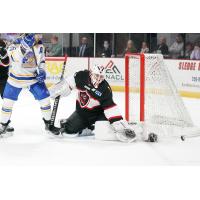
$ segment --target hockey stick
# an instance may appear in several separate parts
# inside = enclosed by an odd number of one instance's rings
[[[10,42],[7,44],[6,45],[6,49],[8,49],[11,45],[15,44],[15,42],[19,39],[23,38],[25,35],[25,33],[22,34],[18,37],[14,39]]]
[[[186,141],[184,140],[188,138],[193,138],[200,137],[200,133],[198,132],[199,133],[194,134],[196,133],[189,135],[183,135],[180,137],[182,141]]]
[[[57,96],[55,99],[53,108],[51,116],[51,125],[54,125],[57,112],[60,99],[60,96]],[[67,60],[67,56],[65,53],[65,59],[64,60],[63,67],[60,79],[61,81],[63,79],[66,65]]]
[[[39,68],[36,55],[34,50],[34,46],[31,47],[33,54],[34,58],[37,69],[37,73],[39,74]]]
[[[57,112],[60,99],[60,96],[59,96],[55,98],[54,104],[51,116],[50,124],[53,125],[54,125]],[[61,80],[63,79],[66,65],[67,60],[67,56],[65,53],[65,58],[64,60],[63,67],[60,79]],[[34,59],[37,67],[37,71],[39,74],[39,68],[37,63],[37,59],[35,54],[34,47],[32,47],[32,52],[33,50]]]

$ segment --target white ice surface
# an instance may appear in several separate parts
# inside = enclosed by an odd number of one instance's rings
[[[15,133],[13,137],[0,140],[0,165],[196,165],[200,164],[200,137],[186,140],[185,143],[179,140],[165,141],[158,143],[148,143],[139,141],[131,144],[126,144],[119,142],[103,142],[94,140],[93,137],[69,139],[59,139],[52,138],[45,133],[38,102],[27,91],[23,91],[20,96],[18,101],[15,105],[12,118],[12,124],[15,129]],[[58,119],[67,117],[75,110],[75,94],[73,93],[72,95],[61,100],[58,113]],[[200,101],[199,99],[193,99],[185,98],[184,101],[196,125],[200,125],[200,119],[199,115]],[[115,102],[119,105],[121,112],[124,113],[124,93],[114,93]],[[0,105],[2,105],[2,101],[0,99]]]

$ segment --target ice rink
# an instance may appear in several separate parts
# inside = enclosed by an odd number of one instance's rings
[[[18,101],[15,105],[12,118],[12,124],[15,129],[15,133],[13,137],[0,140],[0,165],[196,165],[200,164],[200,137],[189,139],[184,142],[177,140],[164,141],[157,143],[149,143],[140,141],[130,144],[126,144],[119,142],[107,142],[95,141],[93,137],[83,137],[71,139],[66,139],[53,138],[46,134],[44,130],[44,125],[42,120],[38,102],[34,100],[31,94],[27,91],[23,91],[20,96]],[[75,93],[72,93],[69,97],[63,98],[60,103],[57,120],[61,118],[66,118],[75,110]],[[194,99],[184,98],[184,102],[192,117],[196,125],[200,125],[200,119],[199,115],[200,101],[199,99]],[[114,95],[115,101],[119,106],[122,113],[124,113],[124,93],[119,93],[115,92]],[[1,99],[0,105],[2,105],[2,101]]]

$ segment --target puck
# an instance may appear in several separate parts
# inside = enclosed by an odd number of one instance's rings
[[[185,136],[181,136],[181,140],[184,141],[185,141]]]
[[[156,134],[154,133],[150,133],[148,137],[148,142],[157,142],[158,140],[158,138]]]

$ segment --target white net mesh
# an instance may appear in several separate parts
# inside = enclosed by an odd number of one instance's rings
[[[163,60],[163,56],[158,54],[145,54],[144,64],[145,70],[144,74],[145,84],[144,112],[144,125],[146,133],[155,132],[162,136],[169,136],[185,134],[185,130],[194,127],[193,123],[187,110],[181,98],[178,93],[174,83],[171,77],[167,68],[164,64]],[[138,121],[141,114],[140,105],[141,100],[140,97],[140,91],[142,91],[140,87],[140,80],[141,82],[140,71],[141,64],[140,57],[142,55],[129,55],[129,64],[128,68],[129,88],[129,121],[132,122]]]

